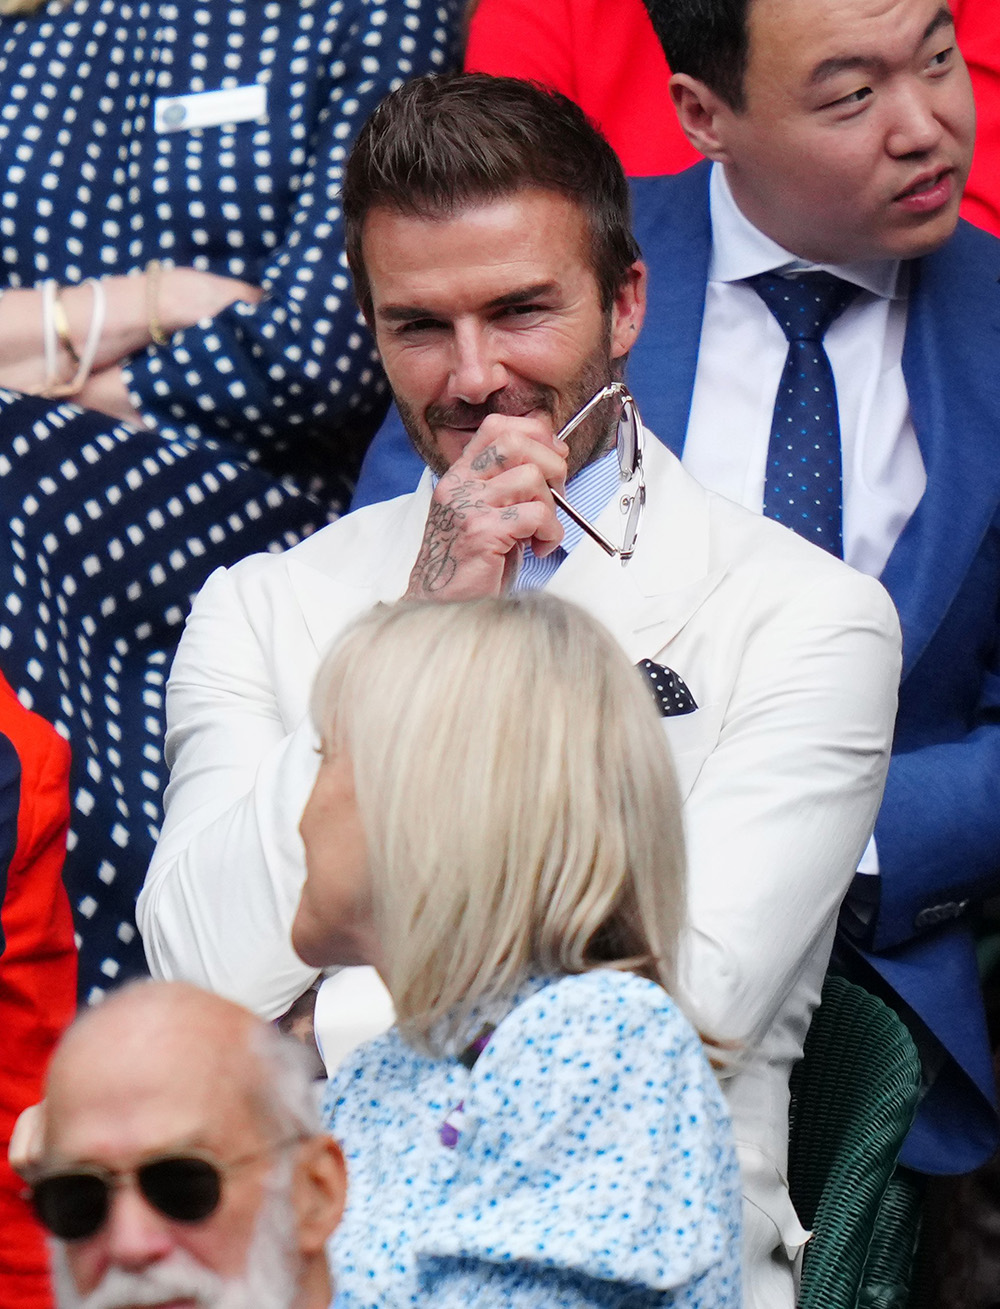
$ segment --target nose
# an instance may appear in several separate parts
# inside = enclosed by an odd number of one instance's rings
[[[928,155],[939,143],[942,136],[942,126],[934,111],[933,91],[918,83],[902,89],[893,104],[893,117],[887,137],[887,150],[894,157]]]
[[[158,1214],[146,1201],[132,1181],[115,1188],[111,1200],[109,1215],[100,1235],[103,1239],[108,1263],[130,1271],[139,1271],[165,1257],[171,1252],[174,1244],[169,1222]]]
[[[497,356],[490,342],[488,330],[478,322],[461,321],[455,324],[448,389],[450,398],[472,404],[483,404],[490,395],[504,387],[508,380],[507,370]]]

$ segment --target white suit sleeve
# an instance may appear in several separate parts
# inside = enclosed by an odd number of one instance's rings
[[[283,720],[266,661],[230,573],[218,569],[197,597],[174,663],[168,688],[167,760],[172,772],[165,799],[166,819],[136,910],[151,972],[157,977],[186,979],[235,999],[269,1018],[280,1015],[317,975],[293,954],[289,930],[304,877],[304,855],[297,825],[318,769],[317,738],[306,712],[310,678],[305,674],[297,723]],[[308,640],[307,633],[288,632],[288,640]]]
[[[746,642],[716,748],[706,757],[684,807],[689,867],[689,928],[682,948],[682,979],[695,1018],[709,1034],[744,1047],[758,1043],[805,968],[813,967],[817,949],[829,947],[835,915],[871,833],[882,792],[892,737],[900,663],[899,627],[894,608],[880,584],[844,569],[788,596],[770,609],[762,605],[752,634]]]

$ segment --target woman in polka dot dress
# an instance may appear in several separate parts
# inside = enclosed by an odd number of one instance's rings
[[[370,340],[356,312],[342,253],[339,187],[343,158],[357,127],[398,80],[449,64],[458,0],[205,0],[199,4],[112,0],[4,0],[0,29],[0,262],[0,489],[11,518],[11,545],[0,581],[0,667],[22,698],[69,735],[74,754],[74,809],[67,870],[81,944],[81,986],[86,997],[144,966],[131,912],[160,822],[162,687],[189,598],[212,569],[252,551],[290,545],[344,508],[357,458],[385,408],[386,394]]]
[[[397,1026],[351,1055],[329,1083],[324,1112],[347,1154],[350,1179],[347,1213],[332,1246],[340,1309],[591,1307],[739,1309],[740,1180],[721,1093],[695,1032],[671,997],[684,896],[680,801],[655,701],[614,640],[586,613],[540,591],[458,605],[399,603],[367,614],[323,663],[312,697],[324,758],[301,823],[308,873],[293,930],[293,944],[310,965],[375,963],[396,1006]]]

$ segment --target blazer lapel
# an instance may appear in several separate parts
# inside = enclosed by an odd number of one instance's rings
[[[620,641],[632,662],[654,657],[685,626],[724,577],[725,569],[710,570],[709,517],[704,490],[684,473],[676,459],[647,433],[646,454],[647,505],[634,558],[626,565],[608,556],[586,536],[558,569],[547,589],[582,606],[603,622]],[[616,498],[603,510],[597,525],[613,539],[621,530],[620,516]]]
[[[349,543],[338,533],[331,534],[329,555],[321,550],[319,537],[311,543],[315,548],[307,552],[291,552],[287,555],[289,580],[317,651],[322,652],[353,618],[359,616],[377,603],[390,603],[403,595],[423,536],[431,494],[430,474],[427,469],[413,494],[366,512],[366,534]]]
[[[649,273],[649,298],[645,323],[631,355],[636,362],[628,377],[635,377],[635,397],[646,424],[676,456],[682,453],[689,418],[704,309],[711,247],[711,228],[708,193],[710,165],[703,162],[675,176],[632,179],[635,236],[646,256]]]
[[[913,264],[903,365],[912,418],[927,472],[927,491],[894,547],[881,579],[899,608],[904,632],[903,678],[912,669],[936,631],[966,574],[996,509],[1000,491],[1000,461],[996,457],[995,414],[1000,411],[1000,289],[996,242],[961,222],[955,236],[938,252]]]

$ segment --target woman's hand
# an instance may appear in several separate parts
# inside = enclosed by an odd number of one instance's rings
[[[189,267],[163,268],[159,275],[159,286],[155,307],[160,326],[165,334],[169,335],[206,318],[211,318],[236,300],[256,305],[264,295],[261,289],[241,280],[206,272]],[[143,274],[144,311],[148,325],[148,304],[146,298],[150,273]]]
[[[158,272],[102,279],[107,301],[107,314],[95,365],[96,371],[121,363],[133,354],[153,343],[153,320],[166,337],[205,318],[213,317],[228,305],[240,299],[254,305],[263,297],[261,289],[243,281],[187,267],[168,267]],[[61,296],[69,322],[71,339],[79,355],[83,351],[93,306],[93,293],[90,287],[80,285],[62,289]]]
[[[149,273],[101,278],[106,304],[106,318],[93,362],[93,375],[73,399],[131,422],[138,422],[138,416],[130,404],[118,371],[111,369],[152,343],[151,316],[166,336],[216,314],[238,299],[254,305],[263,297],[261,289],[243,281],[186,267],[160,269],[157,286]],[[38,288],[12,288],[0,297],[0,385],[30,393],[41,393],[47,382],[43,335],[42,291]],[[84,354],[94,309],[94,288],[81,284],[61,287],[60,295],[70,339],[78,358]],[[60,341],[57,351],[57,381],[64,382],[73,377],[78,364]]]

